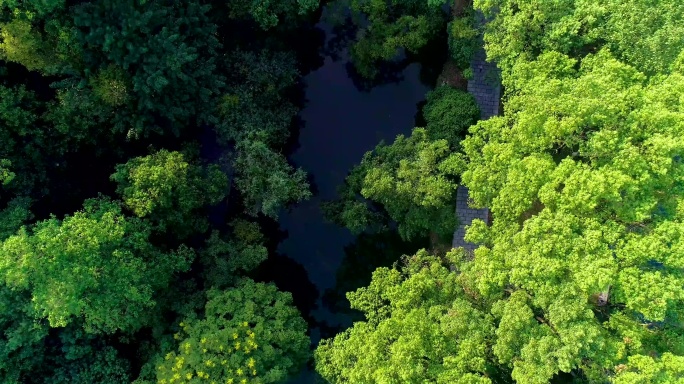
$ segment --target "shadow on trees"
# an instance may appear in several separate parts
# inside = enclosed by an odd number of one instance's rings
[[[421,65],[420,74],[420,79],[421,83],[428,87],[433,88],[437,85],[437,81],[445,63],[449,59],[448,36],[446,29],[443,29],[438,35],[428,41],[428,43],[415,53],[407,52],[407,60],[412,63],[416,62]]]

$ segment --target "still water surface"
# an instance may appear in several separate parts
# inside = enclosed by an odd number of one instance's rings
[[[400,134],[408,135],[413,127],[418,106],[430,89],[420,81],[420,64],[412,64],[406,67],[401,74],[399,81],[374,87],[368,91],[358,89],[347,71],[348,60],[344,51],[339,57],[326,56],[323,65],[304,77],[307,103],[299,115],[304,124],[299,133],[299,146],[289,157],[296,167],[301,167],[311,175],[318,191],[312,198],[293,207],[279,217],[280,228],[287,232],[287,236],[280,244],[277,251],[303,267],[306,276],[293,270],[289,279],[300,280],[278,285],[283,289],[300,285],[299,290],[313,284],[317,290],[316,296],[334,286],[336,273],[345,255],[345,248],[356,239],[348,230],[325,221],[319,208],[320,202],[336,198],[336,188],[343,183],[348,171],[360,161],[365,152],[372,150],[382,139],[390,143]],[[324,321],[329,324],[340,323],[335,314],[319,308],[311,314],[316,321]],[[311,371],[307,370],[290,382],[295,383],[313,383]],[[332,37],[331,28],[323,24],[318,24],[326,33],[326,41]],[[312,329],[312,341],[318,343],[318,330]],[[318,307],[322,308],[317,297]]]

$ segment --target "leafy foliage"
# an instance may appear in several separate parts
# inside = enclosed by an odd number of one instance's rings
[[[353,327],[331,339],[323,340],[315,352],[316,369],[324,378],[332,383],[363,382],[393,382],[416,383],[427,381],[441,383],[487,383],[492,382],[486,377],[495,371],[495,367],[490,365],[491,345],[495,330],[493,317],[481,310],[463,288],[456,273],[450,271],[449,265],[457,262],[461,256],[458,251],[452,251],[444,261],[430,255],[422,249],[416,255],[404,258],[404,268],[380,268],[375,271],[370,286],[346,294],[352,307],[364,311],[366,322],[356,322]]]
[[[480,111],[474,97],[469,93],[447,86],[440,86],[426,95],[427,102],[423,110],[423,114],[427,124],[426,128],[428,136],[431,140],[447,140],[451,149],[458,149],[460,142],[465,136],[469,127],[477,122],[480,116]]]
[[[296,107],[283,96],[283,92],[296,84],[298,73],[294,56],[288,52],[281,52],[264,50],[258,53],[239,51],[233,52],[226,64],[226,73],[230,74],[228,81],[231,91],[222,97],[218,107],[220,120],[216,128],[220,141],[224,143],[233,140],[240,142],[256,136],[269,144],[282,145],[288,137],[291,120],[297,113]]]
[[[208,6],[194,2],[174,1],[129,1],[101,0],[96,2],[80,4],[73,9],[74,23],[79,29],[79,39],[82,43],[84,55],[88,59],[86,73],[92,73],[96,93],[105,97],[105,101],[115,105],[123,103],[122,91],[130,95],[123,113],[117,113],[115,124],[118,130],[134,135],[147,134],[152,130],[162,132],[167,125],[173,133],[178,134],[181,128],[193,121],[208,122],[212,119],[213,99],[224,85],[222,77],[216,71],[217,49],[221,46],[215,36],[216,27],[207,17]]]
[[[249,15],[263,29],[269,29],[282,24],[292,23],[295,18],[315,10],[319,4],[319,0],[253,0],[249,1],[235,0],[229,1],[230,18],[244,19]]]
[[[36,319],[36,314],[30,301],[30,295],[25,291],[14,291],[3,285],[0,289],[0,328],[3,332],[0,336],[0,382],[5,383],[20,382],[22,376],[28,372],[37,371],[42,363],[43,347],[43,339],[48,335],[48,328],[45,322]]]
[[[211,322],[194,320],[193,314],[203,306],[206,288],[235,289],[270,296],[258,302],[262,308],[257,339],[265,348],[258,353],[259,381],[279,381],[299,368],[309,348],[304,325],[287,296],[239,283],[240,279],[268,256],[257,224],[238,219],[242,214],[228,211],[229,228],[216,225],[208,239],[202,235],[209,228],[204,208],[223,199],[228,189],[227,177],[217,166],[200,164],[192,151],[175,152],[170,149],[192,147],[206,128],[216,127],[221,145],[235,147],[236,185],[246,198],[250,213],[276,215],[281,206],[309,195],[304,171],[293,169],[279,151],[287,139],[289,126],[298,109],[285,95],[298,81],[297,62],[277,34],[296,31],[304,15],[318,6],[317,0],[201,2],[154,0],[104,0],[68,2],[61,0],[0,1],[0,132],[0,276],[0,381],[10,383],[128,383],[141,363],[147,370],[150,356],[169,347],[169,330],[182,316],[204,326]],[[98,192],[113,194],[106,176],[118,164],[112,178],[123,201],[111,201],[105,196],[85,201],[83,210],[64,215]],[[252,39],[254,21],[269,32],[266,44]],[[230,291],[230,312],[250,310]],[[188,275],[195,252],[180,242],[198,245],[200,258]],[[291,326],[291,338],[280,343],[281,330]],[[164,148],[147,156],[135,157],[145,148]],[[270,317],[274,300],[285,309]],[[249,33],[233,33],[247,26]],[[135,217],[122,213],[126,207]],[[239,109],[230,108],[238,100]]]
[[[237,148],[239,152],[234,164],[236,169],[236,186],[242,194],[248,213],[255,215],[259,213],[275,218],[277,217],[279,209],[289,202],[297,202],[309,198],[311,194],[304,170],[299,169],[295,170],[288,164],[287,160],[282,154],[275,152],[264,142],[256,140],[246,140],[238,144]]]
[[[351,57],[357,71],[364,77],[372,78],[377,75],[377,62],[392,60],[403,50],[416,53],[441,31],[445,25],[445,16],[440,7],[445,1],[407,0],[340,0],[337,5],[342,9],[348,5],[355,17],[355,22],[359,28],[356,41],[350,48]]]
[[[154,248],[147,240],[150,232],[149,224],[139,220],[124,217],[116,203],[104,200],[88,200],[84,205],[84,210],[62,220],[52,219],[38,223],[30,230],[23,228],[15,235],[5,240],[0,248],[0,268],[3,273],[5,283],[14,290],[29,290],[37,313],[47,318],[53,327],[65,326],[78,318],[84,320],[84,328],[90,333],[122,331],[134,331],[147,323],[147,311],[154,306],[154,291],[165,286],[174,272],[187,269],[193,253],[184,247],[177,252],[164,253]]]
[[[117,182],[117,192],[122,196],[125,206],[130,209],[139,217],[148,217],[158,224],[162,231],[168,227],[183,238],[194,232],[204,232],[207,228],[207,220],[196,212],[207,204],[215,204],[224,198],[227,187],[227,177],[215,164],[205,168],[188,162],[183,153],[161,150],[150,155],[131,159],[127,163],[118,166],[111,179]]]
[[[451,57],[455,62],[457,67],[462,70],[469,68],[474,54],[479,45],[479,32],[476,28],[476,21],[472,7],[468,7],[462,14],[456,17],[447,25],[449,53]]]
[[[456,225],[452,203],[454,199],[456,187],[455,180],[463,166],[462,158],[457,153],[452,153],[446,140],[429,141],[427,130],[423,128],[415,128],[409,139],[400,134],[392,145],[382,143],[376,147],[374,151],[366,153],[361,163],[347,179],[349,185],[354,186],[359,190],[347,191],[342,212],[331,211],[338,214],[337,220],[353,229],[363,229],[364,224],[373,222],[372,212],[364,213],[368,208],[364,203],[356,200],[355,192],[366,198],[383,206],[391,219],[397,222],[399,232],[404,239],[426,236],[433,232],[446,237],[451,236]]]
[[[259,224],[243,220],[237,220],[232,223],[233,231],[233,238],[227,241],[221,238],[217,231],[213,231],[206,243],[205,247],[200,253],[200,261],[206,266],[204,276],[208,285],[220,289],[234,285],[241,274],[251,271],[268,258],[268,252],[264,244],[265,240],[259,229]]]
[[[157,378],[160,384],[184,381],[192,383],[208,380],[225,383],[272,383],[279,382],[296,372],[307,359],[309,339],[305,333],[306,324],[292,304],[292,299],[289,293],[278,292],[273,284],[256,283],[248,279],[241,282],[237,287],[223,291],[209,290],[204,320],[189,319],[181,323],[182,331],[175,336],[179,341],[178,353],[172,352],[168,353],[158,367]]]
[[[0,34],[0,56],[5,60],[18,63],[33,71],[37,71],[47,75],[66,73],[73,74],[80,66],[82,60],[80,47],[77,42],[77,32],[70,20],[60,17],[44,18],[46,14],[38,13],[28,10],[24,9],[14,8],[8,20],[0,25],[1,29]],[[22,4],[29,8],[37,2]],[[42,2],[46,7],[50,5]]]
[[[676,356],[668,352],[662,354],[662,358],[657,360],[652,357],[639,355],[630,357],[628,365],[618,367],[618,373],[613,381],[617,384],[621,384],[645,382],[652,383],[670,383],[674,378],[681,379],[684,374],[684,358],[680,356]]]
[[[679,21],[684,15],[684,10],[677,0],[646,1],[642,0],[611,0],[599,3],[589,1],[557,0],[548,1],[542,0],[529,1],[507,0],[476,0],[473,5],[488,14],[496,12],[497,16],[487,25],[485,37],[487,53],[505,71],[510,71],[516,62],[530,62],[543,52],[556,51],[577,59],[595,50],[599,46],[607,47],[619,59],[646,74],[663,73],[668,71],[671,64],[676,58],[684,41],[683,26]]]
[[[45,374],[49,382],[62,384],[73,383],[83,384],[103,382],[117,384],[130,383],[130,364],[115,348],[105,343],[102,339],[84,332],[80,325],[75,325],[60,330],[57,343],[61,348],[52,347],[50,342],[46,343],[49,347],[45,351],[45,368],[50,368]]]
[[[13,175],[11,181],[5,177],[6,188],[15,190],[21,193],[27,193],[38,181],[44,181],[46,177],[44,167],[35,167],[44,163],[44,156],[55,150],[54,142],[51,146],[47,141],[48,135],[41,130],[41,123],[39,119],[40,103],[36,100],[35,95],[23,86],[9,88],[0,85],[0,121],[3,125],[0,129],[0,158],[12,165]],[[31,141],[24,145],[24,141],[30,137]],[[33,172],[28,172],[27,168],[37,169]]]
[[[679,322],[684,294],[681,267],[682,212],[684,140],[681,124],[681,93],[684,88],[684,74],[680,71],[649,77],[617,59],[605,49],[578,62],[557,52],[546,52],[525,67],[524,87],[508,100],[506,115],[480,122],[472,128],[463,145],[470,162],[462,177],[477,205],[490,207],[494,218],[492,228],[475,221],[466,237],[484,245],[476,251],[473,271],[480,293],[501,300],[491,308],[498,320],[497,341],[493,349],[500,361],[513,367],[512,377],[519,383],[545,382],[557,373],[578,370],[595,381],[605,377],[606,370],[615,370],[642,355],[681,354],[682,331]]]
[[[57,11],[65,7],[67,1],[63,0],[22,0],[24,1],[16,0],[4,0],[0,6],[12,10],[16,10],[20,9],[27,11],[40,17],[48,16],[52,12]]]

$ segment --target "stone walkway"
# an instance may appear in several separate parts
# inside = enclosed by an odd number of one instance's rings
[[[496,74],[498,70],[495,63],[486,62],[485,57],[486,57],[482,37],[480,36],[481,48],[477,50],[471,63],[473,71],[473,78],[468,81],[467,89],[475,98],[481,110],[481,118],[486,119],[499,114],[499,107],[501,88],[497,81],[498,77]],[[459,220],[460,224],[454,234],[452,245],[454,247],[462,247],[470,251],[474,250],[477,246],[474,244],[465,242],[463,238],[465,234],[465,226],[470,225],[473,219],[480,219],[488,223],[490,214],[488,208],[480,209],[471,208],[468,203],[468,189],[464,186],[459,186],[457,190],[456,207],[456,214]],[[485,22],[481,14],[477,16],[481,25]]]
[[[471,208],[468,204],[468,189],[463,186],[459,186],[457,190],[456,213],[460,224],[457,230],[455,231],[452,243],[452,247],[462,247],[470,251],[474,250],[477,246],[471,243],[465,242],[464,238],[465,232],[465,226],[471,224],[473,219],[481,219],[487,223],[489,218],[489,212],[488,208],[480,209]]]

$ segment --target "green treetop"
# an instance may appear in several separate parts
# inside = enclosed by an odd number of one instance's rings
[[[181,331],[174,336],[179,341],[178,352],[168,352],[156,370],[157,379],[159,384],[212,382],[237,384],[252,383],[260,384],[281,382],[299,370],[309,355],[309,339],[305,332],[306,324],[292,303],[291,294],[279,292],[273,284],[256,283],[248,279],[225,291],[209,290],[204,319],[191,319],[180,323]]]
[[[481,220],[473,223],[466,237],[484,245],[476,250],[473,270],[480,293],[488,297],[501,299],[491,309],[498,321],[497,340],[494,351],[500,361],[513,367],[512,377],[519,383],[546,383],[555,373],[576,371],[593,380],[605,380],[605,375],[623,371],[622,365],[646,364],[643,356],[665,357],[664,352],[684,355],[684,333],[680,327],[684,280],[682,254],[684,243],[684,132],[681,95],[684,91],[683,54],[669,74],[649,77],[613,57],[606,49],[579,61],[556,52],[547,52],[526,66],[524,87],[508,101],[505,115],[478,123],[462,144],[471,162],[462,176],[476,205],[490,207],[494,220],[490,229]]]
[[[237,145],[238,155],[233,163],[236,169],[236,186],[241,193],[248,213],[255,216],[259,213],[276,218],[280,209],[289,203],[301,201],[310,197],[309,185],[304,171],[300,168],[295,170],[281,153],[276,152],[261,140],[245,140]]]
[[[436,88],[426,95],[426,104],[423,110],[423,114],[426,121],[426,128],[428,136],[431,140],[446,140],[452,149],[459,149],[460,142],[465,136],[469,127],[477,122],[480,117],[480,111],[474,97],[470,94],[461,90],[445,85]]]
[[[487,55],[499,64],[504,71],[509,71],[516,62],[525,62],[533,60],[541,53],[549,51],[561,52],[575,58],[580,58],[602,46],[608,48],[620,59],[646,74],[668,71],[671,63],[675,60],[684,41],[684,25],[680,22],[684,17],[684,8],[679,0],[609,0],[598,2],[590,0],[475,0],[473,5],[490,15],[498,15],[487,24],[485,36]]]
[[[357,194],[371,201],[382,205],[391,219],[397,222],[399,232],[404,239],[408,239],[429,235],[432,231],[444,237],[451,236],[456,225],[453,207],[456,186],[455,181],[464,164],[460,155],[451,151],[447,140],[430,140],[426,128],[415,128],[409,138],[399,135],[392,145],[382,143],[376,147],[374,151],[366,153],[360,165],[353,170],[347,179],[347,183],[340,209],[332,208],[336,221],[358,232],[374,221],[373,214],[368,212],[366,204],[357,200]]]
[[[198,214],[198,210],[206,205],[218,203],[225,196],[227,189],[227,176],[215,165],[204,167],[190,163],[183,153],[161,150],[148,156],[133,158],[124,164],[118,165],[116,171],[110,178],[118,183],[117,192],[122,196],[125,206],[139,217],[148,217],[159,225],[160,229],[171,229],[183,237],[196,232],[204,232],[207,228],[206,218]]]
[[[31,292],[32,301],[37,313],[47,318],[52,327],[65,326],[78,318],[83,319],[85,329],[90,333],[122,331],[135,331],[148,322],[147,312],[155,305],[154,291],[164,287],[175,272],[188,269],[193,253],[184,247],[177,252],[165,253],[154,248],[148,241],[150,230],[149,224],[138,219],[125,218],[116,203],[104,200],[89,200],[84,203],[84,209],[62,220],[52,219],[40,222],[30,229],[23,228],[15,235],[5,240],[0,247],[0,269],[4,277],[4,283],[15,290],[27,290]]]
[[[338,335],[333,339],[323,340],[315,352],[316,370],[330,383],[423,383],[427,382],[444,383],[490,383],[488,376],[494,375],[497,368],[491,361],[491,343],[495,335],[494,318],[481,308],[476,297],[471,296],[463,287],[458,274],[450,270],[451,265],[458,263],[463,255],[460,251],[453,251],[443,260],[422,250],[415,255],[405,258],[403,268],[380,268],[374,272],[369,286],[347,294],[352,307],[365,313],[366,321],[356,322],[353,327]]]

